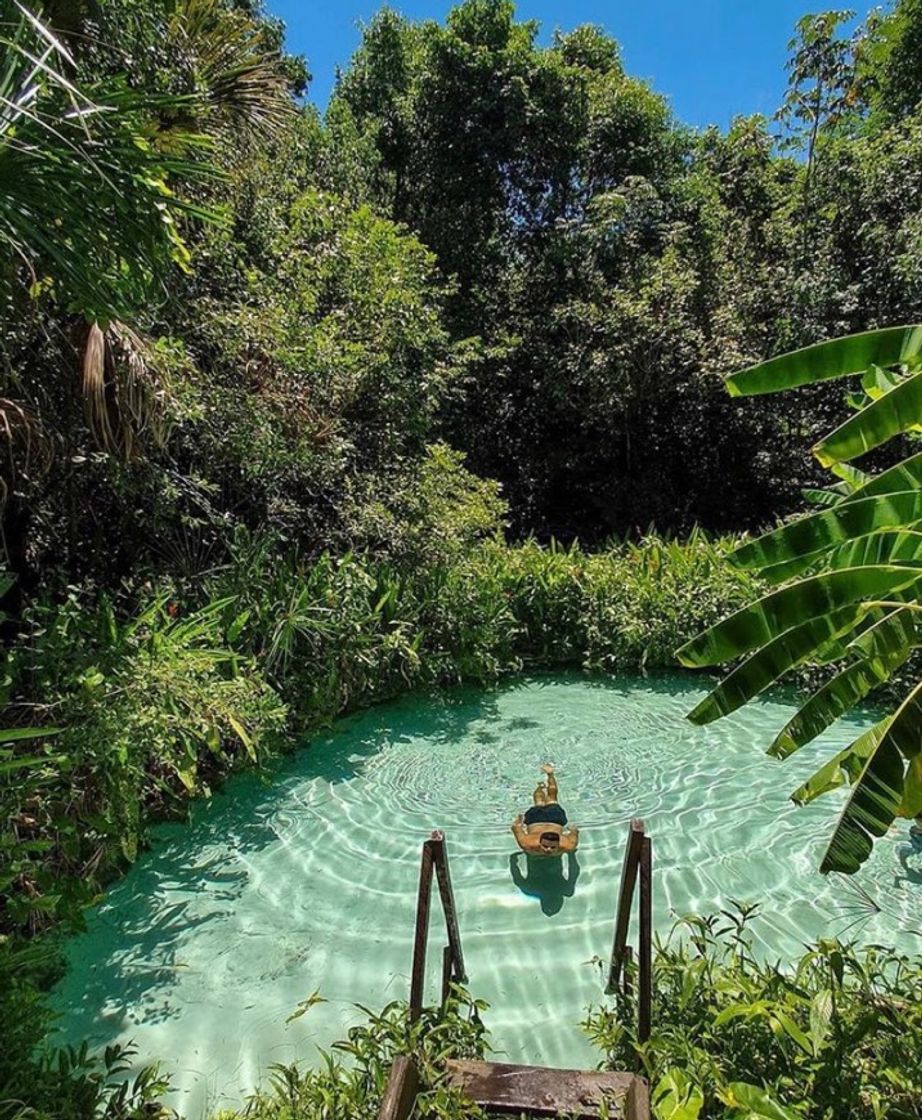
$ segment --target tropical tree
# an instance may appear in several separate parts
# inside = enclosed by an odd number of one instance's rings
[[[710,666],[745,657],[688,716],[694,723],[706,724],[736,710],[796,666],[811,660],[830,666],[833,674],[783,727],[767,750],[771,756],[784,759],[813,739],[872,690],[895,676],[922,642],[922,451],[918,450],[873,476],[854,469],[851,462],[893,441],[912,445],[922,427],[922,324],[861,333],[784,355],[732,375],[727,383],[731,395],[756,395],[861,374],[861,393],[851,396],[857,412],[813,447],[814,456],[834,474],[834,487],[824,492],[822,507],[739,547],[731,558],[739,567],[757,570],[776,589],[697,636],[677,652],[685,666]],[[922,678],[908,682],[902,703],[824,765],[792,795],[801,805],[847,782],[853,787],[822,861],[821,871],[855,872],[871,852],[874,838],[884,835],[895,818],[922,814]]]

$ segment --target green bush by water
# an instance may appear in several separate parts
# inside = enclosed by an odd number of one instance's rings
[[[114,872],[136,857],[151,819],[177,813],[191,796],[205,796],[232,769],[263,764],[285,745],[284,731],[301,734],[326,725],[342,713],[417,688],[467,681],[487,682],[531,664],[565,664],[608,670],[666,667],[681,640],[747,597],[752,583],[722,563],[727,544],[696,536],[684,545],[655,538],[590,556],[579,549],[544,549],[533,543],[511,548],[494,537],[422,565],[346,555],[306,560],[280,554],[263,540],[242,539],[229,562],[198,587],[163,589],[124,621],[112,600],[72,593],[63,604],[33,607],[24,639],[7,658],[12,715],[21,723],[53,725],[60,733],[14,745],[0,775],[0,804],[13,839],[0,850],[0,885],[4,900],[2,930],[35,932],[61,919],[75,922]]]
[[[632,1068],[639,1060],[653,1087],[654,1115],[660,1120],[692,1120],[720,1117],[729,1120],[914,1120],[922,1114],[922,956],[908,957],[878,946],[856,950],[835,940],[823,940],[807,950],[799,961],[784,966],[756,958],[750,928],[755,911],[741,907],[712,917],[689,917],[679,921],[669,937],[656,945],[653,967],[653,1028],[649,1041],[639,1044],[626,1006],[592,1010],[584,1026],[604,1052],[609,1068]]]

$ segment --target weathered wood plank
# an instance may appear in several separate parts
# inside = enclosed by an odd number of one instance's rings
[[[398,1056],[392,1064],[387,1085],[378,1116],[378,1120],[407,1120],[413,1109],[418,1091],[419,1083],[418,1071],[414,1060],[407,1056]]]
[[[632,1073],[587,1071],[536,1067],[477,1061],[450,1061],[445,1063],[450,1082],[487,1111],[504,1114],[530,1113],[540,1116],[564,1116],[585,1120],[595,1120],[599,1115],[599,1106],[603,1099],[608,1099],[612,1119],[624,1116],[625,1102],[636,1080]]]

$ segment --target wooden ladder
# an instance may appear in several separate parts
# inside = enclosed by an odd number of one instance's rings
[[[636,1073],[559,1069],[483,1061],[449,1060],[444,1064],[449,1083],[489,1113],[571,1117],[575,1120],[597,1120],[605,1103],[611,1120],[650,1120],[648,1083]],[[637,961],[637,1029],[641,1042],[649,1038],[652,994],[652,845],[639,818],[631,822],[621,878],[607,986],[608,993],[620,989],[627,995],[633,995],[633,949],[627,944],[632,903],[638,879],[640,883],[639,938]],[[409,1011],[411,1022],[417,1020],[422,1010],[433,870],[436,876],[447,932],[447,942],[442,955],[442,1003],[448,999],[451,984],[466,979],[444,836],[437,830],[423,845],[415,930]],[[419,1090],[419,1073],[413,1055],[400,1055],[393,1061],[378,1120],[408,1120]]]

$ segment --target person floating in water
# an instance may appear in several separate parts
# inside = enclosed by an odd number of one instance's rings
[[[540,768],[547,777],[536,788],[533,795],[533,804],[524,815],[518,814],[512,826],[512,831],[521,850],[531,856],[558,857],[565,853],[573,853],[577,850],[579,839],[579,830],[574,826],[567,828],[568,820],[566,813],[558,801],[558,787],[553,764],[546,763]]]

